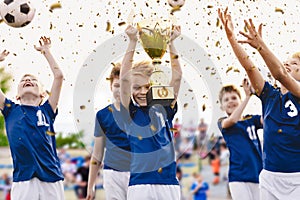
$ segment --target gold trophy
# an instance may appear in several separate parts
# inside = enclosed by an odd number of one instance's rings
[[[147,94],[147,105],[160,104],[164,106],[169,106],[173,102],[174,98],[175,100],[173,87],[169,86],[169,82],[167,77],[164,73],[162,69],[160,68],[161,64],[161,59],[164,55],[166,51],[169,42],[170,34],[170,29],[169,27],[162,29],[159,22],[155,22],[153,28],[151,28],[151,23],[148,22],[144,27],[141,22],[137,24],[137,28],[139,32],[140,38],[141,43],[145,51],[152,60],[152,65],[153,63],[154,68],[153,72],[150,78],[150,88]]]

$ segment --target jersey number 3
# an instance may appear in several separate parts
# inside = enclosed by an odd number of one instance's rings
[[[298,115],[298,111],[296,107],[291,100],[288,100],[285,104],[285,108],[289,108],[290,110],[291,111],[287,112],[287,115],[291,117],[294,117]]]

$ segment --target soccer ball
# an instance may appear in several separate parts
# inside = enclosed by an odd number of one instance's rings
[[[183,6],[185,2],[185,0],[168,0],[168,4],[173,8],[179,8]]]
[[[0,14],[4,22],[10,26],[15,27],[23,27],[27,25],[31,22],[33,18],[35,13],[35,9],[28,0],[0,0]]]

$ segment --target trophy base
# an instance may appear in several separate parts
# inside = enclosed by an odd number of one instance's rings
[[[173,87],[169,86],[152,86],[149,90],[147,94],[147,105],[150,106],[154,105],[155,104],[159,104],[163,106],[170,106],[171,104],[174,100],[175,99]]]

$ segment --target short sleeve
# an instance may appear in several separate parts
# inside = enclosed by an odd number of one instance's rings
[[[4,103],[4,107],[3,110],[1,110],[4,117],[4,118],[8,118],[6,117],[10,114],[11,110],[13,110],[16,106],[18,104],[16,104],[9,99],[6,98]]]
[[[95,120],[94,136],[97,137],[99,137],[104,136],[104,132],[102,128],[101,127],[99,120],[100,120],[100,114],[101,113],[97,112]]]
[[[49,100],[48,100],[40,107],[44,108],[42,109],[45,110],[48,115],[51,119],[53,121],[54,121],[58,113],[58,109],[57,108],[55,114],[49,102]]]
[[[221,119],[220,117],[217,123],[219,129],[222,133],[222,128],[223,130],[222,125],[222,121],[228,117],[222,117]]]

